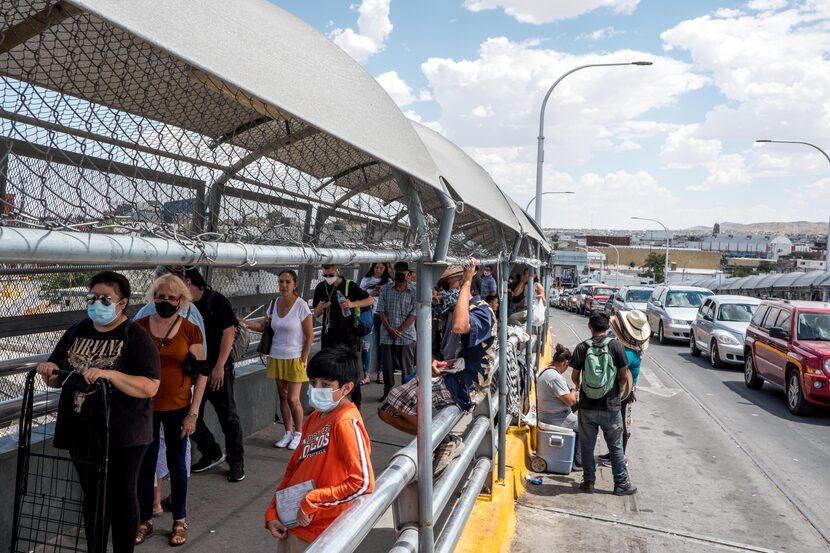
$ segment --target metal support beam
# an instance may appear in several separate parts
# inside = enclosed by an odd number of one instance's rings
[[[433,267],[421,261],[418,265],[416,323],[419,336],[416,353],[418,386],[417,405],[417,451],[418,473],[418,553],[432,553],[434,546],[433,485],[432,410],[432,353],[431,348]]]
[[[498,466],[497,477],[500,482],[504,482],[506,475],[506,457],[507,411],[508,396],[507,363],[507,351],[508,339],[507,335],[508,315],[508,291],[507,284],[511,266],[507,260],[503,260],[499,266],[499,277],[500,297],[498,331],[499,354],[498,383],[498,395],[499,399],[498,414],[498,454],[497,458]]]
[[[0,54],[6,54],[14,48],[39,35],[51,27],[80,12],[76,7],[58,2],[44,8],[9,28],[5,30],[3,40],[0,44]]]
[[[433,261],[438,262],[442,262],[446,257],[449,246],[457,205],[448,194],[437,191],[435,192],[442,206],[441,218],[440,222],[439,233],[436,243]]]
[[[405,250],[355,250],[340,248],[316,248],[216,242],[203,242],[199,248],[168,239],[140,237],[120,234],[83,233],[9,227],[0,227],[0,263],[18,263],[22,260],[32,264],[101,264],[131,266],[143,266],[160,264],[179,265],[208,265],[226,267],[239,267],[254,261],[263,268],[306,263],[312,264],[333,263],[343,264],[381,262],[396,260],[415,262],[422,259],[422,253]]]

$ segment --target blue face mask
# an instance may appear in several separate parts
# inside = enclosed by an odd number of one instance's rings
[[[333,400],[333,392],[337,390],[325,387],[317,388],[309,386],[307,394],[309,403],[314,409],[323,412],[328,412],[336,408],[342,399],[342,397],[338,400]]]
[[[100,301],[96,301],[87,307],[87,311],[88,317],[96,324],[103,326],[109,325],[111,323],[115,320],[117,316],[115,304],[113,302],[108,306],[104,306]]]

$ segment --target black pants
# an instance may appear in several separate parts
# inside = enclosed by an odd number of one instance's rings
[[[103,545],[109,540],[110,527],[112,531],[112,553],[133,553],[135,545],[135,538],[139,521],[139,507],[137,497],[137,482],[139,471],[147,445],[110,448],[106,485],[106,495],[103,520],[97,521],[99,472],[93,465],[101,466],[103,455],[101,451],[91,451],[87,448],[73,448],[70,453],[75,465],[83,495],[84,522],[89,552],[94,553],[102,552],[106,549],[95,544],[96,529],[101,531]]]
[[[395,385],[395,362],[397,358],[402,375],[402,384],[405,377],[415,372],[416,368],[416,343],[414,342],[406,345],[401,345],[383,344],[380,346],[383,358],[384,389],[384,395],[388,393]]]
[[[211,390],[211,382],[208,382],[200,409],[195,431],[191,437],[199,452],[212,458],[218,456],[221,451],[221,447],[216,440],[204,421],[205,404],[209,403],[213,406],[225,438],[225,448],[228,464],[232,466],[244,466],[244,456],[243,433],[234,398],[234,374],[232,365],[226,367],[223,385],[216,391]]]

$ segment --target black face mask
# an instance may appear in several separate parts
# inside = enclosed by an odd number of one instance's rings
[[[178,310],[177,307],[166,301],[161,301],[159,302],[155,302],[155,306],[157,314],[162,318],[166,319],[171,317],[176,314]]]
[[[406,281],[406,273],[396,272],[395,275],[394,279],[396,283],[402,283]]]

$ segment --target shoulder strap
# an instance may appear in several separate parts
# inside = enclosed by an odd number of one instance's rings
[[[613,341],[614,338],[611,337],[607,337],[603,339],[602,346],[605,347],[609,345],[611,341]]]
[[[347,297],[348,300],[349,283],[350,283],[349,279],[344,279],[345,281],[345,294]]]
[[[167,340],[167,339],[172,331],[173,327],[174,328],[181,318],[181,314],[177,314],[176,318],[170,326],[162,340],[163,341]]]
[[[275,297],[270,300],[269,306],[266,312],[266,317],[270,319],[271,318],[273,318],[276,307],[277,298]]]

